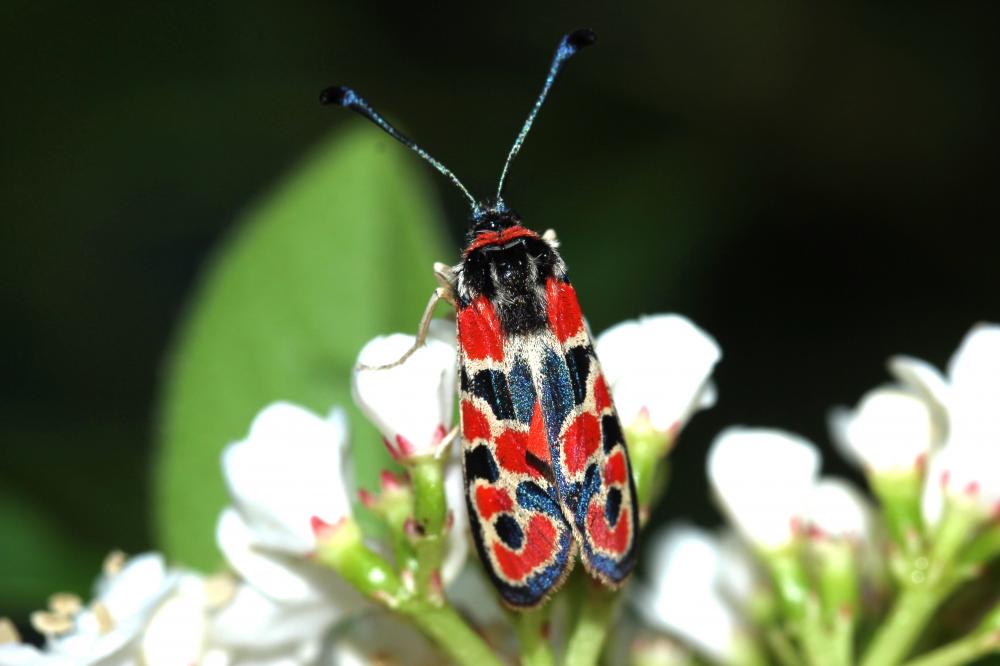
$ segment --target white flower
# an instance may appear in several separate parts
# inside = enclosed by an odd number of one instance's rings
[[[333,603],[327,606],[322,603],[280,603],[268,597],[252,586],[244,584],[239,587],[231,601],[213,616],[209,629],[209,640],[215,654],[222,652],[231,655],[228,663],[238,664],[255,663],[275,663],[304,664],[311,663],[317,655],[324,635],[336,619],[339,611]]]
[[[949,409],[949,421],[950,431],[947,445],[972,446],[978,449],[997,449],[1000,445],[1000,326],[993,324],[979,324],[970,331],[949,363],[948,371],[951,391]]]
[[[440,571],[444,585],[447,586],[458,578],[465,565],[468,553],[468,536],[469,530],[467,509],[465,501],[464,477],[461,464],[456,457],[447,463],[444,481],[447,505],[450,512],[450,522],[445,555]]]
[[[940,520],[945,499],[970,505],[982,513],[983,518],[1000,516],[1000,406],[1000,326],[993,324],[979,324],[969,332],[950,361],[948,368],[949,390],[947,407],[949,432],[944,448],[933,457],[924,490],[923,509],[925,520],[933,526]]]
[[[666,314],[643,317],[618,324],[600,335],[596,342],[596,350],[621,420],[628,427],[641,419],[647,419],[654,429],[661,432],[678,431],[695,411],[715,404],[714,390],[709,379],[713,368],[721,357],[721,351],[715,340],[687,319],[679,315]]]
[[[745,542],[732,530],[726,529],[721,532],[717,540],[719,555],[719,570],[717,587],[720,594],[725,600],[741,611],[748,611],[754,597],[762,587],[767,587],[766,577],[759,568]]]
[[[831,413],[831,428],[834,438],[849,457],[859,461],[866,470],[876,475],[899,475],[920,472],[925,464],[927,456],[938,439],[932,412],[926,401],[913,392],[898,388],[878,388],[867,393],[853,412],[840,408]]]
[[[941,518],[946,499],[969,506],[978,511],[983,519],[1000,519],[1000,440],[989,446],[978,446],[967,444],[949,444],[932,458],[922,500],[922,510],[925,522],[930,525],[936,525]]]
[[[76,666],[77,662],[70,657],[47,653],[29,644],[17,643],[0,644],[0,666]]]
[[[210,631],[214,643],[235,650],[284,653],[297,645],[320,641],[324,633],[336,623],[370,607],[360,594],[335,572],[308,559],[272,551],[254,544],[254,532],[241,520],[239,513],[230,508],[221,514],[217,528],[217,540],[230,565],[244,580],[232,601],[219,611],[212,623]]]
[[[158,607],[146,627],[141,640],[141,663],[145,666],[175,666],[179,664],[197,664],[205,650],[210,604],[206,591],[206,581],[195,574],[183,574],[175,592]]]
[[[287,403],[279,402],[266,407],[255,419],[245,440],[228,446],[222,454],[222,465],[233,504],[240,517],[252,531],[254,544],[279,552],[302,556],[316,551],[317,541],[350,516],[351,505],[344,477],[344,462],[347,452],[347,432],[346,419],[342,410],[336,409],[325,420],[300,407]]]
[[[396,460],[403,461],[416,457],[438,455],[452,420],[457,360],[454,344],[432,336],[401,364],[383,370],[378,367],[399,360],[413,345],[416,339],[411,335],[395,334],[373,339],[359,352],[358,363],[352,378],[352,389],[355,403],[380,431],[389,451]]]
[[[413,627],[384,612],[358,618],[347,627],[345,632],[331,642],[329,659],[323,661],[338,666],[368,666],[372,664],[405,664],[413,666],[435,666],[449,661],[430,642]]]
[[[167,570],[162,555],[155,552],[131,557],[120,571],[110,571],[97,580],[94,602],[75,616],[72,631],[49,640],[49,650],[52,654],[67,657],[79,666],[99,663],[104,666],[136,664],[138,639],[156,609],[177,584],[177,576]]]
[[[678,525],[654,534],[649,552],[651,564],[648,568],[651,579],[635,588],[635,600],[638,611],[651,626],[664,630],[689,644],[705,656],[719,662],[728,663],[732,661],[739,637],[744,631],[740,618],[721,596],[718,589],[721,558],[719,545],[712,535],[695,527]]]
[[[820,464],[820,454],[811,443],[797,436],[779,430],[733,427],[721,432],[712,444],[708,457],[708,477],[713,490],[733,524],[753,545],[765,549],[778,549],[792,541],[797,535],[804,503],[815,483]]]
[[[827,477],[821,479],[812,489],[806,500],[806,509],[805,516],[808,532],[812,537],[823,540],[844,541],[860,544],[870,542],[872,519],[872,508],[863,494],[849,482],[840,478]]]

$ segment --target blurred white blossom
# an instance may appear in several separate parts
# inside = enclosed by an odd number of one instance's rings
[[[870,473],[877,475],[894,475],[918,473],[922,470],[929,453],[940,437],[935,428],[933,414],[927,402],[918,394],[900,387],[874,389],[866,394],[853,411],[842,408],[833,411],[831,415],[831,428],[835,439],[850,459],[857,460]]]
[[[180,664],[198,664],[206,647],[210,615],[213,604],[210,593],[210,584],[202,577],[192,573],[179,574],[179,583],[165,601],[161,603],[153,614],[144,631],[141,640],[140,653],[142,666],[174,666]]]
[[[719,592],[722,558],[718,540],[705,530],[686,525],[676,525],[653,534],[648,549],[648,579],[635,586],[633,598],[637,609],[647,623],[680,639],[705,656],[722,663],[732,663],[741,637],[747,632],[739,615]]]
[[[465,501],[465,488],[463,470],[457,454],[446,463],[444,483],[450,521],[446,551],[440,570],[443,583],[446,587],[456,580],[465,566],[469,549],[469,527],[467,509]]]
[[[345,479],[345,461],[348,451],[346,416],[337,408],[325,419],[291,403],[277,402],[263,409],[254,420],[246,439],[228,446],[222,454],[223,471],[235,511],[252,532],[252,543],[276,552],[304,556],[316,551],[318,538],[323,538],[350,516],[351,505]]]
[[[120,568],[109,566],[96,583],[94,600],[73,617],[73,627],[68,631],[48,639],[48,651],[52,654],[66,657],[79,666],[99,663],[103,666],[138,664],[138,644],[144,629],[160,603],[172,592],[178,581],[177,575],[167,569],[162,554],[146,553],[126,560]]]
[[[369,666],[375,664],[389,666],[436,666],[447,662],[447,658],[413,627],[385,613],[359,617],[346,627],[342,635],[330,641],[329,652],[323,661],[338,666]]]
[[[983,520],[993,519],[1000,520],[1000,439],[990,445],[977,446],[969,442],[947,446],[933,457],[924,488],[922,507],[924,518],[929,525],[936,525],[941,518],[946,500],[957,502],[978,512]]]
[[[710,380],[712,370],[721,357],[721,351],[715,340],[685,317],[671,314],[662,314],[626,321],[607,330],[597,338],[595,345],[602,369],[623,425],[627,428],[641,419],[647,419],[654,430],[676,434],[696,410],[713,406],[716,394]]]
[[[815,485],[820,463],[820,453],[811,443],[800,437],[780,430],[757,428],[731,427],[719,434],[713,442],[708,455],[708,478],[713,491],[734,526],[752,544],[765,550],[778,549],[790,543],[799,533],[805,502]]]
[[[21,643],[0,644],[0,666],[75,666],[79,663],[69,656],[48,653],[32,645]]]
[[[805,520],[808,533],[813,538],[842,541],[858,544],[870,543],[874,509],[862,492],[849,482],[843,479],[831,477],[824,477],[813,487],[806,500]]]
[[[390,453],[399,462],[417,457],[438,455],[451,425],[454,406],[457,359],[453,334],[448,342],[432,335],[401,364],[388,368],[378,368],[400,359],[415,343],[415,336],[395,334],[372,339],[361,351],[352,378],[352,390],[355,402],[361,410],[378,428]]]

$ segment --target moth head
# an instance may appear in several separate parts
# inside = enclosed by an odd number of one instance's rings
[[[500,232],[510,227],[521,224],[521,217],[501,200],[493,200],[479,203],[475,206],[470,216],[468,227],[469,240],[484,232]]]

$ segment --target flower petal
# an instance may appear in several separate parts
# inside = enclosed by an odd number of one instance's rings
[[[336,606],[324,603],[283,604],[276,602],[249,585],[241,585],[230,602],[214,615],[210,628],[210,639],[215,645],[264,653],[275,650],[292,650],[303,644],[318,641],[324,632],[330,628],[340,615]]]
[[[780,430],[733,427],[722,432],[714,441],[708,454],[708,476],[713,489],[723,508],[739,531],[753,544],[764,549],[780,548],[794,539],[804,501],[814,485],[820,464],[819,451],[807,440]]]
[[[949,444],[968,445],[979,447],[1000,447],[1000,354],[1000,326],[991,324],[979,324],[970,331],[949,363],[949,374],[952,384],[952,396]]]
[[[245,581],[276,602],[287,604],[328,604],[343,617],[367,607],[367,603],[356,590],[331,570],[320,566],[309,560],[271,551],[254,544],[254,535],[235,509],[227,508],[220,516],[217,527],[217,541],[228,562]]]
[[[731,658],[740,624],[737,614],[718,594],[717,589],[720,560],[719,545],[711,534],[692,526],[678,525],[655,533],[649,552],[649,571],[652,577],[645,585],[638,586],[635,598],[637,610],[650,625],[669,632],[688,643],[704,655],[726,664]]]
[[[279,402],[266,407],[255,419],[247,439],[229,446],[223,451],[222,462],[227,483],[236,508],[253,531],[256,544],[289,554],[305,555],[315,550],[314,517],[333,525],[350,514],[350,500],[344,477],[343,460],[347,448],[345,416],[336,410],[329,419],[323,419],[298,406]]]
[[[721,357],[721,351],[714,339],[687,319],[678,315],[664,314],[644,317],[616,325],[599,336],[595,344],[605,378],[612,392],[619,415],[626,427],[641,417],[648,417],[653,428],[664,432],[683,425],[693,412],[714,402],[714,391],[707,386],[712,370]]]
[[[821,479],[812,489],[807,499],[806,519],[809,525],[810,534],[816,537],[867,543],[870,539],[873,508],[860,490],[844,479],[827,477]]]
[[[352,379],[352,391],[356,403],[363,413],[378,427],[394,457],[399,460],[438,453],[438,447],[451,425],[454,398],[457,361],[454,345],[430,337],[401,364],[388,368],[376,367],[399,360],[416,342],[413,336],[396,334],[377,338],[365,345],[358,356],[358,364],[367,368],[355,367]]]
[[[926,462],[926,458],[932,447],[939,439],[931,411],[926,402],[912,393],[894,388],[878,388],[867,393],[853,412],[843,411],[835,412],[831,417],[831,427],[835,439],[851,452],[851,456],[874,474],[888,474],[911,473]]]

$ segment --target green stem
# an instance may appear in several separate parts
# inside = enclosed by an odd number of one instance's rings
[[[410,468],[410,474],[414,495],[414,516],[418,526],[425,534],[439,534],[442,530],[446,519],[447,507],[443,479],[442,460],[428,458],[416,461]]]
[[[448,606],[435,606],[425,602],[417,601],[403,605],[399,610],[428,636],[460,666],[502,666],[502,662],[496,657],[494,651],[469,626],[457,613],[454,609]]]
[[[763,553],[763,558],[774,582],[783,614],[788,621],[797,624],[805,618],[807,596],[809,587],[806,572],[798,549],[794,544],[782,549]]]
[[[894,666],[906,657],[940,602],[941,593],[925,586],[906,588],[896,600],[888,618],[879,629],[868,648],[861,663],[862,666]]]
[[[798,666],[803,663],[802,658],[784,632],[776,627],[767,630],[766,635],[766,639],[771,652],[775,655],[779,663],[783,666]]]
[[[947,644],[913,660],[906,662],[904,666],[956,666],[969,663],[980,657],[996,652],[1000,652],[1000,634],[994,633],[969,635]]]
[[[666,484],[657,484],[657,470],[670,448],[671,440],[669,433],[654,431],[648,422],[642,421],[629,427],[626,433],[626,437],[632,474],[641,511],[645,514],[653,499],[658,487]]]
[[[332,568],[366,596],[376,599],[390,607],[396,607],[405,591],[399,577],[393,567],[380,556],[364,545],[360,529],[353,520],[346,520],[336,531],[334,535],[320,544],[315,555],[315,562]]]
[[[547,604],[539,609],[526,611],[519,614],[516,621],[521,650],[522,666],[553,666],[554,659],[547,635],[548,631],[548,624],[549,606]]]
[[[414,544],[417,560],[416,585],[421,594],[429,593],[431,577],[438,569],[443,558],[446,541],[445,529],[447,512],[447,506],[443,480],[443,465],[441,460],[430,458],[416,461],[410,468],[410,473],[414,499],[413,510],[419,536]]]
[[[568,641],[564,666],[592,666],[598,663],[611,623],[616,605],[614,591],[591,584],[591,588],[585,598],[579,616]]]
[[[907,556],[914,556],[921,547],[924,528],[920,506],[923,489],[923,477],[914,472],[895,475],[871,476],[869,480],[882,506],[884,519],[893,540]]]

